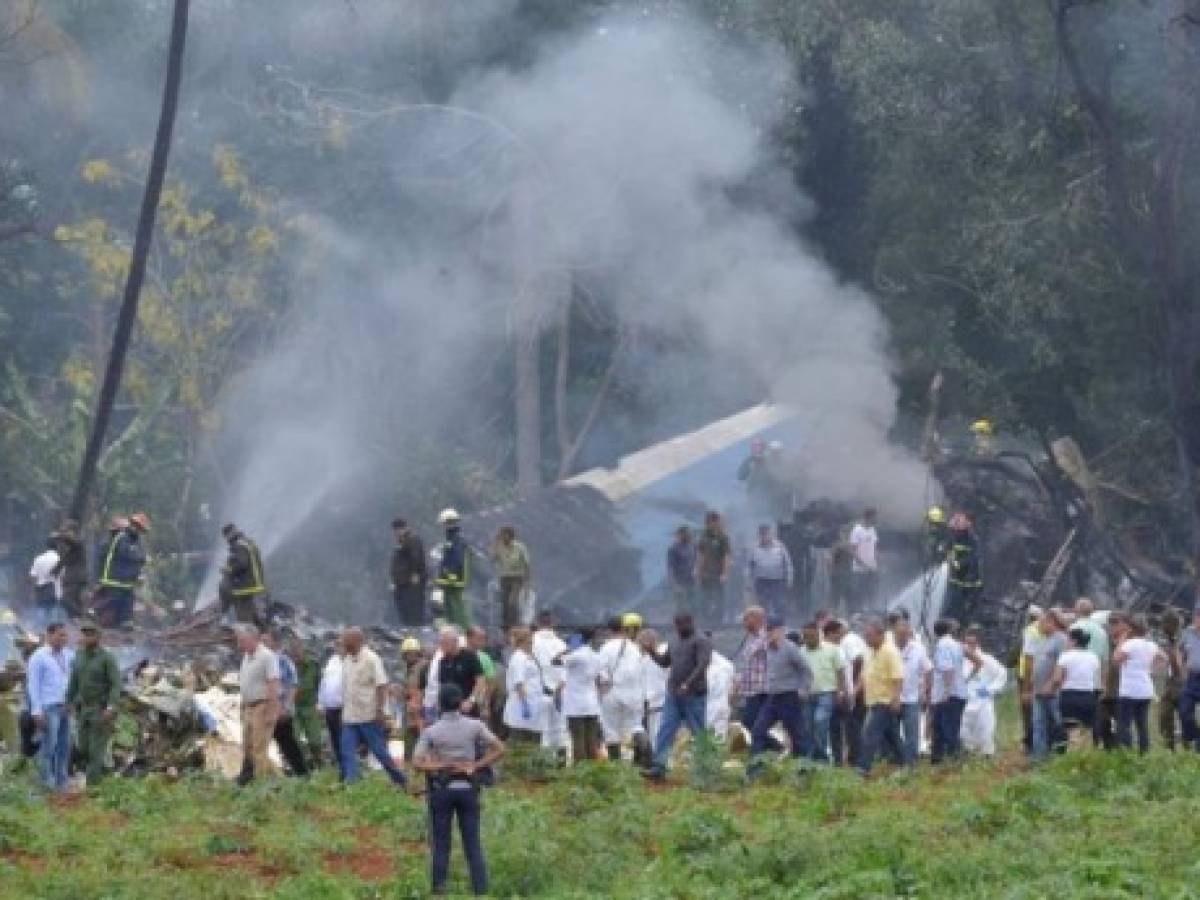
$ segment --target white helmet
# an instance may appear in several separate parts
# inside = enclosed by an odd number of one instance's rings
[[[462,519],[460,515],[453,507],[442,510],[438,517],[438,523],[442,526],[457,523]]]

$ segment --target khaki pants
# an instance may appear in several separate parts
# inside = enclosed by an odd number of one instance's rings
[[[268,749],[273,737],[274,723],[267,718],[269,707],[267,703],[261,702],[256,704],[242,707],[241,717],[243,752],[245,761],[253,767],[254,777],[268,777],[277,773],[268,756]]]

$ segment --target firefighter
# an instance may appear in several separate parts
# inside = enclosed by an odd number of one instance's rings
[[[947,609],[958,615],[968,612],[978,600],[983,588],[980,566],[978,542],[969,518],[965,513],[957,512],[950,519],[950,530],[949,580],[947,602]]]
[[[946,561],[951,549],[951,536],[944,509],[939,506],[931,506],[927,512],[926,518],[925,551],[926,556],[925,561],[926,568],[937,566]]]
[[[464,594],[470,579],[470,550],[461,534],[461,517],[455,509],[447,508],[439,514],[438,523],[444,527],[445,539],[437,549],[438,568],[435,583],[442,591],[445,617],[451,623],[464,629],[471,625]]]
[[[150,518],[142,511],[127,518],[118,517],[113,519],[108,542],[103,554],[99,580],[102,614],[106,624],[121,625],[129,621],[133,613],[134,590],[141,576],[147,557],[141,538],[150,528]]]
[[[971,424],[970,430],[974,440],[974,451],[977,456],[988,457],[995,455],[994,437],[995,433],[994,423],[986,418],[981,418]]]
[[[222,534],[228,543],[228,555],[226,564],[222,570],[222,577],[219,591],[222,615],[226,616],[232,611],[237,623],[253,624],[261,628],[265,627],[267,594],[261,555],[257,544],[240,531],[236,525],[229,523],[222,527]]]

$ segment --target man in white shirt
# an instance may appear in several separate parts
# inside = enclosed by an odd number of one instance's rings
[[[29,574],[33,586],[39,630],[43,629],[53,621],[63,621],[60,604],[61,596],[61,584],[57,571],[60,559],[55,541],[52,537],[46,541],[46,549],[33,560]]]
[[[750,550],[747,557],[746,574],[747,584],[751,585],[758,603],[771,615],[784,615],[787,598],[793,587],[794,575],[791,557],[785,545],[775,538],[771,524],[764,524],[759,527],[759,540]]]
[[[967,689],[963,673],[964,657],[963,647],[956,638],[958,624],[948,619],[943,619],[934,624],[935,641],[931,690],[932,726],[931,763],[937,764],[948,758],[957,757],[961,752],[961,726],[967,698]]]
[[[642,617],[635,613],[627,613],[619,622],[599,651],[599,683],[602,689],[600,719],[609,761],[620,761],[623,743],[633,741],[637,758],[644,756],[647,739],[644,727],[645,693],[645,679],[642,663],[642,653],[636,640],[642,626]]]
[[[874,508],[868,508],[863,512],[862,520],[853,527],[848,540],[851,550],[852,595],[857,611],[873,610],[877,599],[879,578],[877,551],[878,537],[876,527],[877,513]]]
[[[915,766],[918,760],[920,744],[921,712],[922,704],[928,702],[932,664],[923,645],[915,639],[911,626],[907,618],[900,617],[893,626],[893,639],[901,658],[904,676],[901,693],[902,755],[903,763],[910,768]]]
[[[866,650],[866,643],[860,636],[849,629],[845,622],[830,619],[823,628],[825,640],[838,648],[842,662],[841,669],[844,681],[844,701],[836,706],[830,732],[830,748],[835,766],[857,766],[861,752],[862,731],[866,710],[862,695],[862,672]]]
[[[661,724],[667,692],[667,670],[657,664],[651,653],[665,653],[665,645],[660,640],[657,632],[652,629],[643,629],[638,635],[638,644],[642,654],[641,663],[644,679],[646,712],[645,723],[648,740],[652,743],[659,730]],[[652,763],[652,745],[642,755],[636,762],[643,768],[649,768]]]
[[[538,626],[532,638],[532,656],[537,662],[546,688],[550,693],[543,720],[545,727],[542,733],[542,747],[556,751],[561,761],[565,763],[570,740],[566,718],[562,713],[562,691],[564,675],[562,668],[554,666],[554,661],[568,650],[567,644],[554,631],[552,612],[543,611],[538,614]]]
[[[46,628],[46,642],[32,654],[27,665],[27,689],[30,713],[36,730],[42,736],[37,758],[39,774],[46,789],[61,793],[67,789],[70,752],[70,718],[66,700],[74,654],[67,648],[68,636],[65,626],[60,623],[52,623]]]

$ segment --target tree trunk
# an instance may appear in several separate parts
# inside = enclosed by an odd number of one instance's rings
[[[123,374],[124,364],[137,314],[139,300],[170,148],[178,101],[188,20],[189,0],[175,0],[160,114],[123,297],[112,346],[97,403],[96,415],[86,448],[71,506],[71,517],[82,523],[113,407]]]

